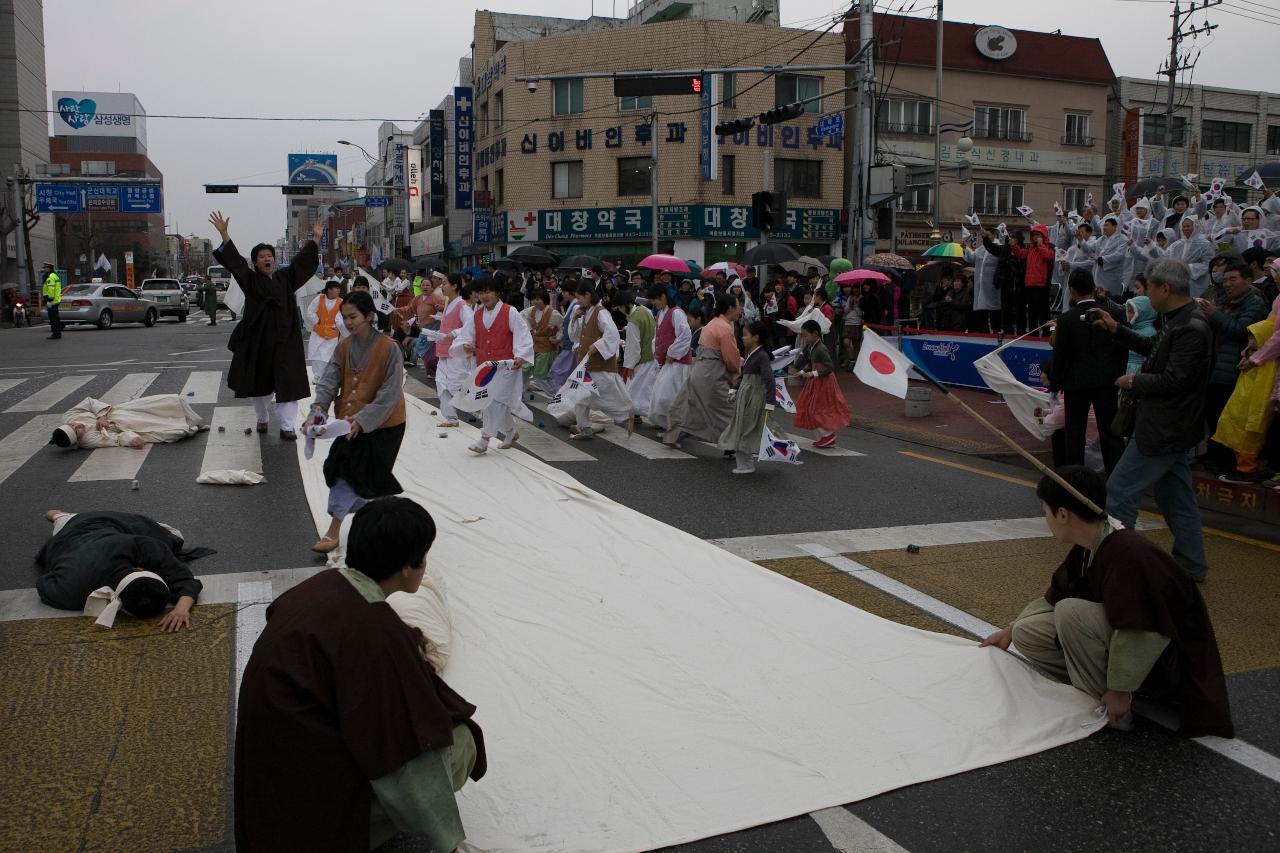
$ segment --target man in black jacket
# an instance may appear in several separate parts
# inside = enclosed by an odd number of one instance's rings
[[[1089,311],[1093,322],[1116,335],[1129,349],[1147,357],[1140,372],[1119,377],[1115,384],[1130,395],[1136,407],[1133,436],[1107,483],[1108,510],[1129,529],[1135,527],[1141,495],[1150,487],[1174,537],[1173,557],[1199,583],[1207,578],[1200,513],[1192,485],[1188,454],[1203,439],[1205,395],[1213,363],[1213,336],[1208,321],[1190,293],[1190,274],[1185,262],[1171,258],[1160,258],[1146,267],[1147,295],[1162,320],[1159,333],[1153,338],[1143,338],[1117,322],[1113,316],[1099,308]]]
[[[1110,476],[1124,450],[1124,441],[1111,430],[1117,409],[1116,380],[1124,373],[1127,360],[1127,348],[1106,331],[1093,326],[1088,316],[1090,309],[1098,308],[1108,313],[1119,323],[1123,315],[1110,305],[1100,305],[1094,298],[1094,281],[1090,270],[1080,268],[1072,271],[1067,281],[1073,307],[1059,317],[1053,343],[1053,370],[1049,389],[1063,392],[1065,415],[1065,464],[1084,465],[1088,410],[1093,407],[1106,474]]]

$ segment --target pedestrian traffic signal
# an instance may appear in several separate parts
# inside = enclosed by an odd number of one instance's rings
[[[286,185],[281,187],[282,194],[287,195],[314,195],[314,187],[309,185],[303,186],[298,186]]]
[[[759,119],[761,124],[770,125],[794,119],[803,114],[805,108],[803,103],[796,102],[777,107],[760,114]]]
[[[239,189],[239,185],[212,185],[206,184],[205,189],[206,193],[238,193]]]
[[[730,136],[746,132],[752,128],[755,124],[756,120],[754,116],[750,116],[719,123],[715,127],[716,134],[723,137]]]
[[[786,204],[786,196],[780,192],[759,191],[752,194],[752,202],[751,225],[763,232],[776,230],[784,226],[784,220]]]

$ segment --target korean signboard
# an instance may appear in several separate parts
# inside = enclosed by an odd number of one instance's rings
[[[65,213],[76,213],[88,211],[134,213],[163,213],[161,183],[118,184],[114,183],[105,184],[88,182],[35,183],[36,207],[38,212]]]
[[[115,93],[72,91],[54,91],[52,95],[54,116],[52,122],[55,136],[132,137],[138,139],[144,149],[146,145],[146,115],[136,96],[130,93]]]
[[[422,149],[415,146],[408,146],[405,150],[406,174],[410,223],[420,223],[423,219],[422,176]]]
[[[472,152],[474,137],[472,89],[468,87],[454,87],[454,144],[455,190],[454,209],[467,210],[472,209],[473,165],[472,160]]]
[[[446,213],[447,190],[445,172],[445,115],[443,110],[430,110],[429,115],[430,138],[429,136],[430,217],[443,217]]]

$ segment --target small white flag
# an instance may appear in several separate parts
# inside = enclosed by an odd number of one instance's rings
[[[1093,208],[1095,200],[1092,192],[1087,192],[1086,197],[1086,204]]]
[[[1219,177],[1211,183],[1209,192],[1215,196],[1221,195],[1223,193],[1225,186],[1225,181]]]
[[[970,213],[965,216],[965,222],[976,227],[981,227],[981,222],[977,213]]]
[[[961,231],[961,241],[962,243],[970,241],[972,237],[972,233],[962,224]]]
[[[304,455],[306,459],[310,459],[314,456],[315,441],[322,438],[332,440],[349,433],[351,424],[347,419],[337,418],[319,423],[309,422],[304,429]]]
[[[1008,231],[1007,227],[1005,223],[1002,222],[997,225],[997,233],[999,237],[1003,239],[1007,236]]]
[[[1113,191],[1117,196],[1124,197],[1125,193],[1126,185],[1124,182],[1117,182],[1112,185]]]
[[[776,436],[766,424],[762,429],[761,442],[757,453],[759,462],[781,462],[791,464],[802,464],[798,458],[800,450],[794,441]]]
[[[907,356],[892,346],[872,330],[864,326],[864,338],[855,366],[854,372],[858,379],[867,385],[901,398],[905,399],[908,388],[908,373],[914,365]]]
[[[105,271],[103,272],[110,272],[112,268],[111,264],[104,254],[100,254],[94,269]]]
[[[776,374],[783,372],[792,364],[801,352],[800,348],[793,348],[789,346],[784,346],[772,351],[771,369]]]
[[[1265,188],[1265,184],[1258,171],[1254,170],[1250,176],[1244,180],[1244,183],[1256,190],[1262,190]]]
[[[1029,219],[1034,212],[1032,208],[1026,205],[1021,205],[1016,208],[1017,212],[1025,218]]]
[[[1054,202],[1053,207],[1055,217],[1061,217],[1065,216],[1065,211],[1058,202]]]
[[[1197,186],[1195,182],[1198,177],[1198,173],[1191,173],[1182,175],[1182,180],[1187,187],[1194,190]]]
[[[789,414],[796,414],[796,406],[787,389],[783,377],[775,377],[775,396],[778,406]]]

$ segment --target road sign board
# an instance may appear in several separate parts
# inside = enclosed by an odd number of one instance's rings
[[[35,186],[37,212],[76,213],[91,211],[137,213],[163,213],[163,203],[161,186],[158,182],[116,183],[73,182],[37,182]]]
[[[816,128],[817,135],[822,136],[832,136],[842,133],[843,129],[844,120],[842,115],[838,113],[823,116],[818,122]]]
[[[364,199],[364,206],[367,208],[374,208],[389,207],[391,199],[384,196],[380,197],[366,196]]]

